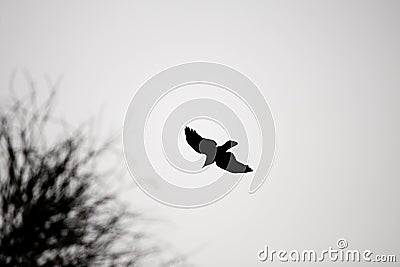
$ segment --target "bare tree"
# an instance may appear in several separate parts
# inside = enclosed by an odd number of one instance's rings
[[[112,194],[104,192],[97,182],[101,175],[96,170],[95,164],[107,150],[109,143],[96,147],[82,129],[68,130],[57,140],[49,142],[45,136],[46,128],[51,122],[51,112],[56,90],[51,91],[49,97],[41,104],[37,103],[34,89],[27,99],[12,98],[8,107],[1,111],[0,118],[0,266],[142,266],[150,259],[156,259],[157,265],[171,266],[180,262],[179,258],[158,259],[162,251],[150,242],[148,237],[141,231],[135,231],[135,226],[140,220],[140,215],[130,212],[119,203]]]

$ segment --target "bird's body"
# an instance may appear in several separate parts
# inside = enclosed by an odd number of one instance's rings
[[[202,137],[194,130],[186,126],[185,130],[186,140],[191,147],[197,152],[206,155],[206,159],[205,163],[203,167],[211,164],[215,162],[218,167],[232,173],[245,173],[253,171],[249,166],[239,162],[236,158],[233,153],[226,151],[238,144],[237,142],[229,140],[225,144],[221,146],[217,146],[217,144],[214,140],[208,139]]]

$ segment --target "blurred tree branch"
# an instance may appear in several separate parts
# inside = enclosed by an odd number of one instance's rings
[[[141,215],[127,211],[111,194],[104,193],[96,182],[100,177],[94,166],[101,155],[105,153],[110,146],[108,142],[96,148],[81,127],[69,133],[65,131],[64,136],[52,142],[45,139],[46,128],[50,122],[56,89],[52,87],[46,100],[42,104],[38,103],[33,81],[29,79],[31,91],[27,99],[21,99],[12,94],[9,106],[0,112],[0,266],[143,266],[149,259],[154,258],[159,266],[175,266],[175,264],[182,264],[181,259],[174,257],[164,260],[158,258],[162,251],[148,240],[147,235],[140,231],[133,230]]]

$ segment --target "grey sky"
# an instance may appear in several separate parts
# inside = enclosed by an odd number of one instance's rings
[[[0,94],[5,96],[12,71],[26,69],[44,88],[44,76],[48,75],[55,81],[59,75],[63,76],[58,99],[57,114],[76,124],[102,111],[102,135],[121,133],[124,113],[134,92],[151,76],[170,66],[197,60],[217,62],[233,67],[248,76],[266,96],[275,119],[277,146],[275,162],[268,179],[259,191],[250,196],[247,192],[250,181],[245,179],[226,197],[213,205],[193,210],[183,210],[161,205],[137,190],[128,175],[113,183],[128,184],[133,188],[122,197],[137,206],[171,223],[159,227],[158,234],[179,250],[192,253],[191,260],[199,266],[259,266],[267,264],[257,261],[257,252],[267,244],[277,249],[324,249],[335,245],[337,238],[345,237],[351,248],[370,249],[383,254],[396,254],[400,246],[399,181],[400,137],[400,1],[240,1],[85,1],[4,1],[0,1]],[[23,85],[25,80],[19,76],[16,82]]]

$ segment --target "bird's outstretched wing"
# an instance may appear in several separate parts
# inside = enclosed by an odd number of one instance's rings
[[[237,161],[233,153],[229,152],[227,152],[223,154],[223,156],[216,157],[216,165],[221,168],[229,172],[234,173],[245,173],[254,171],[248,166],[238,161]]]
[[[188,127],[186,127],[185,130],[186,140],[187,142],[196,152],[201,153],[199,149],[200,142],[204,139],[204,138],[199,135],[196,131]]]

